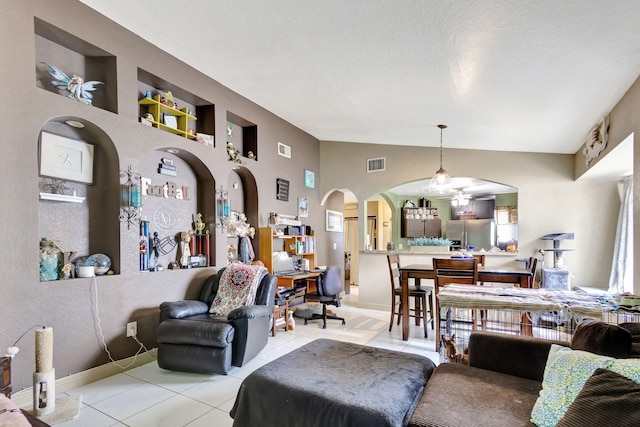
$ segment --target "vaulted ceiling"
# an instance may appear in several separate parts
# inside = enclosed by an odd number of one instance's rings
[[[604,0],[466,0],[288,0],[266,1],[234,0],[192,0],[185,2],[150,0],[80,0],[86,4],[207,75],[319,139],[324,140],[422,146],[439,146],[439,122],[449,126],[444,135],[444,148],[458,148],[575,154],[591,128],[609,112],[640,74],[640,2]]]

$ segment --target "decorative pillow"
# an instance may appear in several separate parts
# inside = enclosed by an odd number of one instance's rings
[[[557,425],[557,427],[598,427],[612,425],[619,427],[634,427],[640,425],[640,385],[629,379],[610,370],[598,368],[587,381],[584,386]]]
[[[0,411],[3,411],[0,414],[0,427],[30,427],[31,424],[20,410],[11,399],[7,398],[4,394],[0,393]]]
[[[565,413],[587,381],[597,368],[607,368],[615,359],[579,350],[572,350],[568,348],[553,344],[550,350],[543,378],[542,389],[532,411],[531,421],[539,427],[554,427]]]
[[[217,293],[212,302],[209,312],[216,315],[227,316],[230,311],[239,307],[254,304],[258,286],[263,275],[262,273],[267,271],[265,267],[234,263],[229,266],[222,272]]]
[[[626,377],[627,378],[639,384],[640,384],[640,358],[630,358],[628,359],[617,359],[612,362],[608,369]]]
[[[631,353],[633,357],[640,357],[640,323],[636,322],[630,322],[626,323],[622,323],[617,325],[629,331],[631,335],[632,339],[632,348]]]
[[[597,321],[591,319],[587,319],[579,323],[572,339],[571,348],[575,350],[582,350],[597,354],[618,358],[630,357],[632,344],[632,338],[629,331],[619,326]]]

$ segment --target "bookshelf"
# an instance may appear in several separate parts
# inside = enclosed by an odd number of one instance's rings
[[[272,255],[274,251],[286,251],[291,257],[308,260],[309,264],[309,269],[315,269],[317,265],[315,232],[313,230],[310,235],[284,235],[276,234],[273,228],[269,227],[263,227],[258,229],[259,253],[259,259],[263,262],[270,273],[273,273],[273,264]]]

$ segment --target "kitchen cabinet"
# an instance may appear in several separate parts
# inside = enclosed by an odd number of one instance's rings
[[[458,213],[459,211],[470,212],[476,212],[476,219],[494,219],[495,215],[495,199],[474,199],[469,201],[469,204],[463,208],[453,207],[452,205],[451,212],[451,219],[456,220],[460,219]]]
[[[401,233],[403,238],[428,237],[441,237],[442,233],[441,228],[441,220],[439,219],[437,209],[433,208],[402,208],[402,214]]]

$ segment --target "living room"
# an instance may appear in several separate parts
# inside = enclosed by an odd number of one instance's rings
[[[58,379],[107,364],[109,360],[96,336],[95,303],[98,295],[102,330],[115,360],[131,357],[139,348],[136,342],[125,336],[125,324],[138,321],[138,337],[147,347],[154,347],[159,304],[195,295],[197,286],[218,267],[226,265],[229,240],[216,224],[215,191],[222,187],[229,191],[232,210],[245,211],[253,227],[268,227],[270,213],[297,214],[299,196],[307,197],[310,205],[305,223],[315,229],[318,265],[343,265],[343,234],[325,231],[325,210],[343,211],[343,190],[352,192],[361,202],[398,184],[428,178],[439,168],[438,128],[434,126],[448,117],[424,117],[425,122],[436,121],[418,137],[430,141],[430,146],[409,146],[371,143],[366,132],[361,140],[319,139],[261,106],[260,101],[246,98],[76,0],[58,2],[55,8],[44,0],[2,1],[2,50],[10,76],[2,88],[11,101],[5,111],[5,170],[7,181],[2,190],[3,207],[1,217],[7,243],[2,261],[4,307],[0,337],[5,348],[15,342],[25,330],[42,323],[55,329],[55,366]],[[575,232],[574,250],[565,259],[572,272],[572,283],[604,289],[608,287],[620,201],[617,180],[599,181],[580,180],[587,170],[581,147],[570,153],[554,153],[448,148],[460,135],[453,119],[444,140],[444,165],[452,175],[473,176],[518,187],[519,253],[526,257],[536,253],[542,244],[539,237],[554,232]],[[212,238],[210,267],[141,273],[139,267],[139,235],[137,226],[117,221],[120,210],[118,172],[129,167],[138,172],[155,169],[163,157],[172,157],[183,170],[192,169],[201,194],[185,216],[188,223],[201,210]],[[96,155],[96,177],[109,177],[86,190],[99,208],[104,194],[104,213],[92,211],[92,230],[74,231],[75,224],[65,224],[60,235],[43,230],[41,205],[52,202],[38,201],[41,190],[39,142],[43,131],[56,133],[68,118],[86,123],[81,138],[99,146]],[[140,69],[214,105],[213,121],[214,148],[140,124],[140,82],[146,79]],[[105,85],[96,85],[96,104],[111,105],[106,108],[88,106],[65,97],[50,85],[44,60],[70,74],[75,70],[63,60],[86,48],[85,43],[107,53],[114,67],[104,75]],[[108,251],[117,274],[97,277],[97,288],[90,278],[45,282],[38,281],[38,243],[44,236],[58,241],[61,235],[68,236],[59,243],[65,251],[81,251],[78,256]],[[601,156],[606,156],[619,144],[639,129],[640,83],[634,78],[616,101],[600,108],[610,121],[608,146]],[[226,146],[230,113],[258,126],[259,148],[256,161],[243,156],[242,165],[230,160]],[[34,351],[30,333],[20,342],[21,351],[12,362],[12,383],[15,392],[32,386]],[[366,160],[385,156],[386,172],[366,174]],[[195,32],[185,40],[185,57],[200,54]],[[277,199],[276,180],[289,180],[288,201]],[[278,141],[291,147],[291,159],[277,154]],[[63,51],[45,58],[49,44],[63,45]],[[304,171],[315,173],[315,187],[305,186]],[[143,215],[151,215],[153,203],[145,195]],[[72,204],[57,210],[53,223],[64,217]],[[583,141],[600,117],[582,131]],[[359,203],[359,217],[366,217],[363,203]],[[236,181],[246,194],[234,193]],[[640,282],[636,281],[634,293],[640,293]],[[364,223],[358,224],[364,236]],[[168,149],[180,150],[175,156]],[[101,80],[86,74],[86,79]]]

